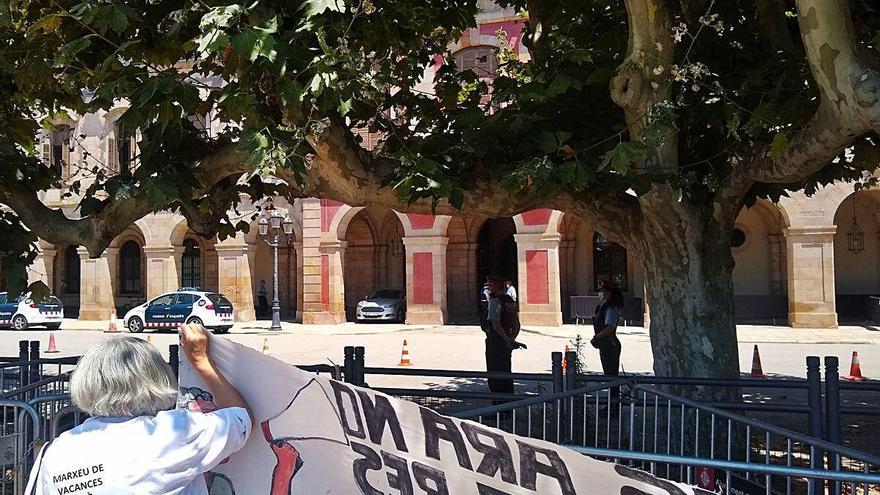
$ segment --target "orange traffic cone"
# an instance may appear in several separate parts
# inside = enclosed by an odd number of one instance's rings
[[[54,334],[54,332],[52,332],[49,337],[49,341],[48,348],[45,352],[46,353],[57,353],[59,352],[57,348],[56,349],[56,344]]]
[[[567,344],[564,349],[562,364],[562,370],[563,374],[566,374],[567,370],[567,355],[569,351],[569,348]]]
[[[763,372],[761,362],[760,356],[757,344],[754,347],[752,365],[750,376],[752,378],[761,379],[765,379],[766,377]]]
[[[112,310],[109,324],[108,329],[105,333],[116,333],[118,332],[117,325],[117,317],[115,309],[113,310]]]
[[[269,350],[268,338],[265,338],[262,350],[263,354],[268,354]]]
[[[402,352],[400,361],[399,366],[409,366],[412,364],[410,360],[409,355],[408,349],[407,340],[404,340],[403,343]]]
[[[862,376],[860,368],[860,364],[859,357],[857,351],[854,351],[852,355],[850,374],[844,377],[844,380],[851,381],[858,381],[856,382],[866,381],[866,378]]]

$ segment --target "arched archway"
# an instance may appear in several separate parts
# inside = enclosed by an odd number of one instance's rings
[[[346,243],[343,262],[345,305],[346,319],[354,321],[357,302],[368,296],[371,292],[381,289],[405,289],[405,249],[402,241],[403,227],[397,216],[392,210],[383,208],[362,208],[344,223],[345,231],[343,238]]]
[[[186,238],[183,243],[183,250],[181,254],[181,281],[180,285],[183,287],[201,287],[204,285],[203,280],[203,271],[202,267],[203,257],[202,253],[203,251],[201,244],[196,240],[192,238]]]
[[[517,248],[515,239],[516,229],[515,223],[511,217],[505,217],[496,219],[487,219],[481,226],[477,237],[478,249],[479,283],[482,283],[486,276],[491,275],[500,276],[513,281],[518,288],[518,277]],[[479,287],[473,292],[477,296]]]
[[[479,277],[478,243],[477,239],[480,228],[484,221],[482,217],[467,214],[451,218],[447,226],[447,322],[457,324],[469,324],[479,322],[479,291],[483,281]]]
[[[735,263],[732,275],[733,279],[736,317],[739,322],[767,323],[786,319],[788,308],[785,240],[782,231],[784,224],[783,215],[777,206],[768,201],[761,200],[750,207],[743,209],[738,216],[732,234],[731,249]]]
[[[867,313],[868,296],[880,296],[880,190],[857,191],[845,198],[836,211],[834,221],[837,228],[834,238],[834,262],[836,302],[838,321],[845,322],[863,322],[872,317]]]
[[[147,272],[146,260],[144,253],[145,238],[139,226],[133,225],[111,243],[110,247],[116,249],[112,280],[114,297],[117,314],[121,315],[132,307],[144,302],[146,298]]]

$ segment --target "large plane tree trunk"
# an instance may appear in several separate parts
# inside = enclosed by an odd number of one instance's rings
[[[653,194],[642,201],[643,229],[639,252],[645,272],[650,316],[650,335],[656,376],[728,379],[739,377],[739,362],[734,312],[732,279],[733,259],[730,246],[730,230],[732,221],[714,218],[712,206],[697,206],[669,196],[670,191]],[[737,400],[737,390],[700,389],[696,392],[708,400]],[[694,388],[688,387],[689,395],[694,396]]]

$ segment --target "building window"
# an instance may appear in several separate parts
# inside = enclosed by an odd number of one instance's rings
[[[122,175],[127,175],[132,173],[135,168],[135,149],[136,151],[135,136],[117,124],[112,138],[108,140],[108,167],[110,172],[116,172]]]
[[[201,287],[201,249],[199,244],[193,239],[186,239],[183,244],[182,264],[181,273],[181,286],[186,287]]]
[[[120,286],[120,293],[125,294],[139,294],[141,291],[141,249],[138,243],[134,241],[128,241],[122,245],[120,252],[119,264]]]
[[[498,60],[496,54],[497,48],[490,46],[476,46],[463,49],[455,53],[455,58],[456,66],[459,72],[470,70],[476,73],[479,78],[494,78],[498,67]]]
[[[67,125],[58,125],[56,129],[48,134],[43,142],[42,157],[44,163],[51,168],[53,174],[59,178],[65,178],[70,175],[68,169],[70,162],[70,140],[71,128]]]
[[[623,292],[628,289],[627,268],[627,250],[618,244],[608,240],[597,231],[593,238],[594,289],[598,292],[604,280],[609,280],[615,282]]]
[[[66,248],[64,258],[64,282],[63,293],[68,294],[80,294],[81,270],[81,258],[78,252],[78,246],[71,245]]]
[[[746,235],[744,231],[737,227],[732,230],[731,239],[731,247],[736,248],[742,247],[746,241]]]

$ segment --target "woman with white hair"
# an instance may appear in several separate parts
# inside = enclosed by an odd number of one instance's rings
[[[211,394],[217,409],[208,413],[175,408],[178,397],[177,384],[170,368],[152,345],[135,337],[118,337],[98,344],[84,354],[72,376],[70,384],[72,402],[92,417],[45,446],[31,474],[27,494],[137,494],[207,495],[204,474],[243,447],[250,433],[252,424],[245,401],[214,365],[208,354],[208,339],[204,329],[197,325],[181,325],[181,348]]]

